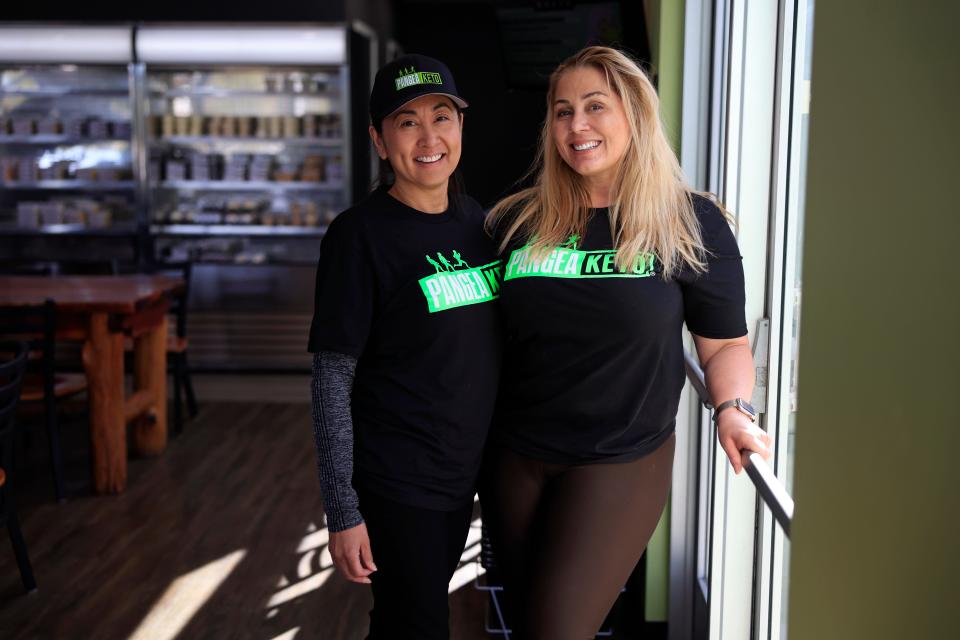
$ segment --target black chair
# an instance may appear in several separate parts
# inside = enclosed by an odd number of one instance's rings
[[[174,380],[174,421],[176,434],[182,432],[182,399],[181,392],[185,395],[188,413],[191,418],[197,417],[198,408],[187,359],[188,346],[187,331],[188,306],[192,266],[190,262],[165,263],[158,272],[174,273],[183,279],[184,289],[175,297],[170,310],[175,319],[175,332],[169,336],[167,352],[172,367]]]
[[[28,592],[37,589],[26,546],[16,513],[12,479],[13,467],[13,444],[15,425],[15,413],[29,354],[29,346],[24,342],[16,343],[0,343],[0,524],[5,524],[11,540],[24,587]]]
[[[143,271],[151,275],[167,275],[179,277],[184,281],[184,289],[174,297],[170,310],[173,321],[172,331],[167,337],[168,371],[172,374],[174,386],[173,421],[173,430],[176,435],[183,432],[183,404],[185,398],[189,417],[194,419],[199,411],[191,377],[187,357],[188,348],[187,327],[189,297],[192,268],[191,262],[167,262],[148,265]],[[130,352],[133,348],[133,340],[128,340],[124,348]],[[121,267],[120,273],[130,272]]]
[[[149,271],[155,275],[171,275],[181,277],[184,283],[184,289],[174,298],[170,311],[174,321],[173,331],[167,338],[168,367],[173,376],[174,386],[174,404],[173,408],[174,432],[178,434],[183,431],[183,401],[185,396],[188,413],[191,419],[197,416],[198,408],[187,359],[188,345],[187,330],[188,307],[192,265],[189,261],[183,262],[171,262],[154,264]]]
[[[63,468],[57,412],[57,401],[84,391],[87,387],[85,374],[79,373],[58,372],[56,365],[56,306],[52,300],[47,300],[44,304],[19,307],[0,307],[0,336],[8,340],[13,339],[26,341],[29,349],[28,367],[21,390],[20,400],[24,403],[42,404],[45,424],[48,437],[50,456],[56,500],[63,501],[66,497],[63,480]]]

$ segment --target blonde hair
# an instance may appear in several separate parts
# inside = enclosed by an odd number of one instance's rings
[[[533,251],[539,253],[561,245],[572,235],[583,235],[591,203],[585,180],[567,165],[560,155],[552,135],[553,106],[559,78],[570,69],[594,67],[604,74],[608,84],[621,99],[629,123],[630,139],[612,187],[609,217],[618,268],[627,271],[640,253],[653,253],[662,265],[664,279],[673,276],[684,262],[696,271],[705,271],[704,249],[690,189],[687,185],[676,157],[667,139],[659,117],[659,100],[652,84],[638,64],[622,52],[608,47],[590,46],[561,63],[550,76],[547,97],[548,110],[541,132],[537,156],[527,175],[537,175],[534,185],[496,203],[487,219],[487,229],[492,232],[502,223],[505,227],[499,249],[502,253],[517,233],[532,240]]]

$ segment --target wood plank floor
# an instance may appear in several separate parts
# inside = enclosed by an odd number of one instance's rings
[[[61,505],[53,504],[42,438],[36,438],[31,449],[33,462],[25,462],[20,485],[20,516],[39,586],[39,591],[24,596],[8,541],[0,540],[0,639],[80,638],[178,640],[200,638],[312,639],[353,640],[365,637],[370,599],[367,587],[348,583],[329,569],[307,404],[207,403],[160,458],[131,460],[128,490],[121,496],[101,497],[82,494]],[[451,595],[451,627],[454,640],[489,638],[482,628],[486,597],[469,582]],[[73,432],[69,476],[85,478],[86,450],[82,425],[68,425],[63,430]]]

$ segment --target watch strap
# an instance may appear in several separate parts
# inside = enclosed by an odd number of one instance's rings
[[[752,415],[747,411],[741,407],[743,401],[739,398],[735,398],[721,403],[715,407],[713,417],[715,422],[719,420],[719,414],[724,410],[733,407],[749,418],[752,422],[756,422],[756,415]]]

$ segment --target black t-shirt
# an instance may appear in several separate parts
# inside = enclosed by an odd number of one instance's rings
[[[496,396],[501,354],[502,332],[497,304],[500,267],[492,242],[482,228],[484,212],[472,198],[451,196],[450,206],[444,213],[430,214],[408,207],[380,189],[334,219],[322,242],[317,274],[315,308],[309,343],[309,351],[334,351],[358,358],[351,400],[354,428],[354,483],[391,500],[423,508],[446,510],[456,508],[471,498]]]
[[[692,333],[709,338],[731,338],[746,335],[742,262],[734,236],[719,209],[705,197],[693,197],[706,250],[708,271],[699,275],[686,268],[670,281],[664,281],[660,264],[650,255],[639,255],[628,272],[622,274],[616,267],[607,209],[593,210],[582,238],[571,237],[565,245],[535,260],[520,241],[508,248],[500,301],[506,328],[504,364],[492,437],[495,442],[532,457],[556,463],[623,462],[652,452],[673,432],[679,399],[685,379],[681,328],[685,320]]]

